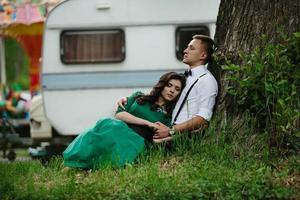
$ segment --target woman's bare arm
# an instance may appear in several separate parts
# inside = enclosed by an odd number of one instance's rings
[[[115,119],[116,118],[125,122],[139,125],[145,125],[151,127],[156,126],[155,124],[149,121],[135,116],[125,111],[123,111],[118,113],[115,115]]]

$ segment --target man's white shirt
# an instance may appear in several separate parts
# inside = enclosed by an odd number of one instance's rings
[[[200,116],[208,121],[211,119],[213,113],[213,109],[215,102],[216,97],[218,93],[218,87],[217,82],[205,65],[201,65],[191,69],[192,75],[187,77],[186,84],[185,88],[184,88],[180,97],[173,111],[172,116],[172,122],[174,122],[175,115],[176,115],[183,100],[192,84],[199,78],[198,82],[194,85],[187,98],[185,103],[176,120],[175,124],[181,123],[193,118],[193,117]]]

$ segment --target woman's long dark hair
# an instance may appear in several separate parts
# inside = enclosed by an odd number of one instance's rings
[[[154,103],[157,101],[161,94],[165,86],[167,86],[170,80],[179,80],[181,83],[182,85],[181,92],[185,86],[186,80],[185,76],[182,74],[181,74],[174,72],[168,72],[160,77],[159,81],[154,85],[149,95],[141,95],[136,97],[137,102],[140,104],[144,104],[145,102],[149,102],[152,106],[153,109],[155,109],[159,106]],[[174,108],[177,101],[178,100],[181,93],[180,91],[180,94],[172,101],[167,103],[166,106],[166,110],[168,115],[171,115],[173,108]]]

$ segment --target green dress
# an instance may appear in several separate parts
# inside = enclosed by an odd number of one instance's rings
[[[100,120],[92,127],[86,130],[75,138],[63,153],[64,165],[68,167],[88,169],[96,169],[102,166],[110,165],[115,166],[124,166],[125,164],[134,162],[137,157],[145,148],[146,140],[128,127],[126,123],[117,119],[107,118]],[[154,122],[159,121],[169,126],[171,119],[164,112],[159,109],[153,110],[150,104],[146,103],[141,105],[136,102],[135,97],[142,94],[141,92],[136,92],[128,98],[125,110],[135,116]],[[117,112],[123,111],[120,107]]]

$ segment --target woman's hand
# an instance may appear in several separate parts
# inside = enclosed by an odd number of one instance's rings
[[[169,129],[170,131],[169,127],[168,127],[162,123],[160,122],[156,122],[156,126],[157,124],[155,131],[155,135],[154,133],[153,139],[157,139],[164,138],[169,136]]]
[[[159,126],[155,123],[148,121],[146,123],[147,126],[155,131],[158,127]]]
[[[117,105],[123,109],[125,110],[124,104],[125,106],[127,103],[127,98],[126,97],[122,97],[121,99],[117,101]]]

